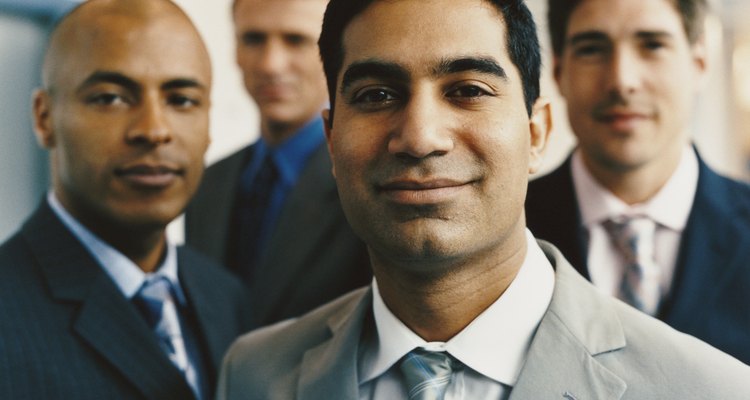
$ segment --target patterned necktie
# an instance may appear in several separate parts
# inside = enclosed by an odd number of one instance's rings
[[[604,226],[611,238],[613,243],[625,261],[625,269],[620,288],[619,298],[636,308],[650,315],[656,315],[661,297],[660,277],[661,271],[654,259],[654,245],[655,223],[650,219],[643,217],[635,217],[616,221],[612,220],[605,221]]]
[[[448,384],[450,383],[453,371],[460,368],[460,363],[445,352],[433,352],[418,348],[405,355],[400,362],[400,368],[403,374],[407,390],[409,400],[443,400]]]
[[[156,275],[151,279],[145,281],[133,299],[133,302],[157,337],[160,345],[171,361],[185,376],[194,393],[200,398],[200,392],[197,373],[190,363],[180,326],[178,314],[173,295],[171,282],[165,277]]]
[[[272,189],[279,176],[270,153],[267,153],[260,168],[254,177],[243,176],[238,203],[238,220],[236,250],[236,268],[242,278],[245,282],[251,282],[253,276],[260,257],[265,239],[263,228],[265,218],[270,202]]]

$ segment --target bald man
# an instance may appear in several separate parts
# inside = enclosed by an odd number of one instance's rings
[[[45,199],[15,235],[0,247],[0,399],[208,399],[213,392],[218,363],[231,341],[248,326],[247,301],[242,285],[219,267],[185,249],[176,249],[165,235],[165,226],[181,213],[199,184],[203,169],[203,156],[208,144],[208,116],[212,73],[205,45],[187,16],[171,2],[160,0],[92,0],[82,4],[63,19],[52,33],[43,68],[43,87],[34,94],[34,127],[39,144],[50,152],[52,186]]]

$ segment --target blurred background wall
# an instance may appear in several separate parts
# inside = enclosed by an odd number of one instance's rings
[[[37,148],[31,128],[31,93],[39,83],[39,68],[48,31],[56,18],[80,1],[74,0],[0,0],[0,242],[6,239],[37,205],[49,182],[45,153]],[[712,0],[713,14],[707,24],[710,55],[709,83],[704,94],[697,103],[691,130],[696,144],[707,162],[721,172],[736,178],[750,180],[750,62],[750,25],[744,23],[750,16],[750,3],[746,0]],[[214,88],[212,96],[211,131],[212,143],[206,156],[207,162],[213,162],[252,141],[258,136],[257,109],[245,93],[240,74],[234,62],[234,40],[231,23],[230,0],[175,0],[191,17],[207,42],[214,69]],[[564,107],[551,79],[549,68],[551,64],[545,24],[546,0],[529,0],[528,4],[537,17],[546,58],[542,87],[543,95],[552,98],[555,111],[555,130],[543,172],[558,165],[575,143],[568,126]],[[180,221],[170,227],[171,233],[179,242],[181,235]]]

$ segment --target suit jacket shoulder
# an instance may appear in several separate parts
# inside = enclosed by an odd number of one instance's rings
[[[44,200],[41,205],[18,232],[0,247],[0,346],[3,360],[0,364],[0,398],[116,399],[190,399],[194,396],[183,376],[167,358],[152,331],[129,301],[73,234],[69,232]],[[199,334],[206,339],[205,345],[211,349],[207,358],[209,371],[217,372],[220,354],[232,338],[227,337],[241,333],[234,315],[236,309],[227,298],[237,296],[236,284],[222,278],[211,279],[187,272],[180,266],[181,279],[190,302],[199,306],[192,309],[200,323],[200,328],[211,325],[208,329],[199,329]],[[227,285],[227,294],[213,293],[197,280]],[[178,263],[185,260],[185,252],[180,250]],[[226,304],[231,311],[222,310]]]

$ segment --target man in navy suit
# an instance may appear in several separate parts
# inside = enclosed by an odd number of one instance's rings
[[[230,342],[249,325],[246,310],[248,303],[242,285],[222,269],[187,249],[178,249],[166,239],[165,227],[181,213],[197,187],[203,171],[203,155],[207,147],[211,80],[210,64],[204,43],[186,15],[176,5],[164,0],[94,0],[84,3],[63,19],[52,33],[43,66],[43,87],[34,96],[34,120],[37,139],[50,153],[52,187],[46,199],[13,237],[0,246],[0,399],[211,399],[216,381],[217,366]]]
[[[530,184],[526,207],[529,227],[537,236],[555,243],[577,268],[601,290],[621,298],[677,328],[706,341],[750,364],[750,213],[750,187],[718,175],[703,162],[690,144],[688,129],[693,102],[704,79],[706,57],[702,27],[707,7],[705,0],[549,0],[549,23],[554,53],[554,76],[562,96],[566,99],[571,126],[579,145],[560,168]],[[638,235],[622,234],[637,224],[641,227]],[[632,262],[639,256],[646,261]]]
[[[316,45],[327,0],[234,0],[232,8],[237,47],[237,61],[243,76],[246,89],[259,108],[260,138],[254,143],[219,161],[207,169],[204,180],[186,212],[185,227],[187,243],[224,264],[248,285],[257,324],[263,325],[302,314],[353,289],[368,284],[371,278],[370,264],[365,245],[352,231],[343,214],[331,170],[332,166],[325,144],[321,111],[328,103],[325,78]]]

